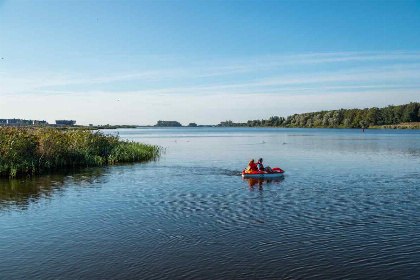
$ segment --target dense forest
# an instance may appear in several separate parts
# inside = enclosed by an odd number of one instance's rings
[[[250,120],[246,123],[234,123],[231,121],[221,122],[218,126],[238,127],[243,126],[247,127],[268,126],[291,127],[328,127],[357,128],[390,125],[396,125],[403,123],[420,122],[420,103],[416,102],[412,102],[408,104],[394,106],[393,104],[383,108],[377,108],[377,107],[361,109],[343,109],[328,111],[322,111],[292,115],[285,118],[283,117],[273,116],[266,120]]]

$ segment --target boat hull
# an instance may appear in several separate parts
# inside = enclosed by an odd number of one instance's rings
[[[280,173],[280,172],[278,173],[264,173],[256,174],[248,173],[242,174],[242,177],[245,178],[276,178],[284,176],[284,173]]]

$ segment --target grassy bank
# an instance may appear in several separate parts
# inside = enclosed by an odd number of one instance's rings
[[[413,122],[409,123],[402,123],[394,125],[389,125],[373,126],[369,128],[380,129],[420,129],[420,122]]]
[[[25,175],[44,174],[56,170],[66,168],[96,166],[107,165],[126,162],[143,162],[156,159],[160,154],[161,148],[156,146],[121,140],[116,136],[105,135],[99,132],[94,132],[86,130],[62,130],[51,128],[0,127],[0,177],[15,177],[19,175]]]

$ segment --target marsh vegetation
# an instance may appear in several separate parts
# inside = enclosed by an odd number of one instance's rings
[[[161,152],[161,148],[157,146],[122,140],[116,135],[106,135],[100,132],[94,132],[86,130],[62,130],[50,128],[0,127],[0,177],[15,177],[21,175],[25,175],[44,174],[55,170],[78,167],[100,166],[126,162],[143,162],[157,159]]]

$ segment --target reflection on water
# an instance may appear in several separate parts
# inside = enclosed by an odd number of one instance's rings
[[[248,182],[250,190],[253,191],[254,191],[256,187],[260,190],[263,190],[263,187],[264,185],[268,187],[269,186],[273,184],[278,185],[280,185],[280,183],[283,179],[284,181],[284,176],[281,176],[281,177],[274,179],[270,179],[252,178],[243,178],[243,180]]]
[[[63,192],[65,186],[71,183],[83,186],[99,186],[100,178],[105,172],[105,168],[87,168],[69,172],[64,172],[51,175],[46,175],[16,179],[0,178],[0,211],[8,209],[16,209],[23,210],[27,209],[29,205],[43,199],[49,199],[54,195],[58,195]]]

